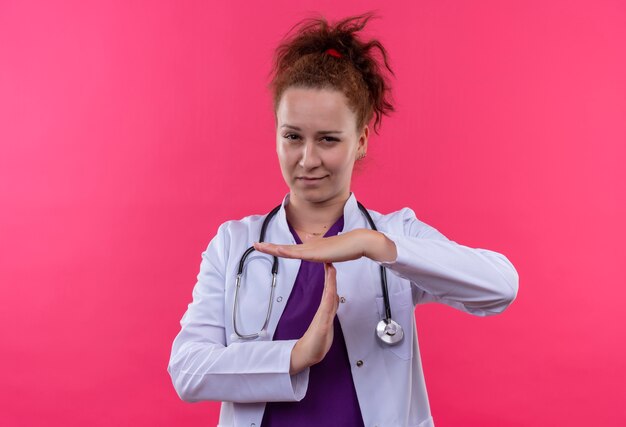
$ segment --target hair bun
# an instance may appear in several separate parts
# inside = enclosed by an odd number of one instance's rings
[[[292,26],[276,49],[271,72],[272,76],[269,87],[273,94],[274,111],[276,111],[283,92],[291,86],[318,88],[334,88],[343,92],[347,98],[350,106],[356,113],[358,131],[376,115],[374,129],[377,133],[383,115],[387,115],[395,109],[388,99],[391,95],[387,77],[382,73],[383,68],[375,58],[374,51],[378,50],[385,68],[393,75],[393,71],[389,65],[385,48],[377,39],[362,41],[357,33],[362,30],[370,19],[376,16],[372,11],[363,14],[344,18],[332,25],[322,16],[306,18]],[[329,57],[348,59],[345,61],[329,60]]]

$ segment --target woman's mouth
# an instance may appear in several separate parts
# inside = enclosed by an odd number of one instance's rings
[[[297,177],[297,180],[304,183],[309,184],[314,184],[318,183],[323,180],[327,176],[317,177],[301,176],[303,177]]]

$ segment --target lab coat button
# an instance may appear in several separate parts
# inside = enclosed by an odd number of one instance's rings
[[[283,298],[281,297],[283,296],[278,296],[277,298],[277,302],[281,302]]]
[[[356,364],[359,368],[360,367],[363,365],[363,361],[361,360],[357,360]]]
[[[340,301],[341,303],[345,303],[346,302],[346,298],[344,297],[340,297]]]

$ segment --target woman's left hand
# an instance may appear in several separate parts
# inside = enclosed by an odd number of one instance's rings
[[[287,245],[254,242],[254,248],[258,251],[284,258],[294,258],[317,262],[325,262],[330,263],[354,260],[364,256],[377,261],[386,261],[390,262],[396,259],[397,255],[395,243],[387,238],[384,234],[377,231],[366,229],[356,229],[339,235],[310,240],[301,244]]]

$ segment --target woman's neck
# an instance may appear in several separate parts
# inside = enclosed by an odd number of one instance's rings
[[[287,219],[291,225],[295,229],[309,233],[324,233],[340,218],[343,213],[345,204],[350,196],[350,192],[336,198],[322,202],[314,203],[304,201],[295,196],[291,193],[289,199],[289,203],[285,206]]]

